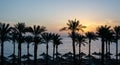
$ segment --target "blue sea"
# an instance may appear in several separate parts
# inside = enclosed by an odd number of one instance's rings
[[[59,45],[58,49],[59,53],[64,54],[68,52],[72,52],[72,42],[71,38],[67,37],[63,37],[62,42],[64,43],[60,45]],[[8,41],[4,42],[4,53],[5,57],[7,57],[13,53],[13,46],[12,41]],[[100,39],[98,40],[92,41],[91,46],[91,50],[92,54],[94,52],[100,52],[101,50],[101,43]],[[40,56],[39,55],[46,51],[46,45],[44,44],[39,44],[38,47],[38,58],[40,58]],[[116,58],[115,57],[116,46],[115,48],[116,44],[115,43],[111,43],[111,53],[113,54],[112,57],[112,58]],[[27,44],[26,43],[22,43],[22,55],[27,54]],[[88,44],[85,44],[85,46],[82,45],[82,52],[86,53],[87,55],[88,53]],[[51,41],[49,44],[49,55],[53,56],[52,55],[53,51],[52,53],[53,45]],[[33,56],[34,52],[34,46],[32,42],[30,45],[30,50],[29,48],[30,54],[32,54]],[[16,52],[16,56],[18,51],[18,50],[17,46],[18,48],[18,44],[16,42],[16,50],[15,48]],[[76,55],[78,52],[78,45],[76,45]],[[120,51],[120,40],[119,42],[119,53]]]

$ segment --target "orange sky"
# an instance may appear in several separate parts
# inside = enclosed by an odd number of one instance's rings
[[[66,33],[64,32],[59,32],[59,29],[65,26],[69,19],[72,20],[76,19],[80,21],[80,23],[88,27],[84,30],[87,31],[93,31],[95,30],[97,26],[101,25],[105,25],[105,24],[114,26],[120,24],[120,0],[68,0],[35,0],[37,1],[29,0],[19,0],[21,1],[15,0],[10,1],[8,0],[0,0],[0,22],[9,23],[11,23],[11,25],[16,24],[18,22],[25,22],[27,26],[28,25],[42,25],[46,27],[47,27],[48,31],[51,32]]]

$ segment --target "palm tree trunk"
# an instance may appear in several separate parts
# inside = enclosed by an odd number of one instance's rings
[[[90,65],[90,61],[91,49],[91,40],[89,40],[89,55],[88,53],[89,59],[89,63]]]
[[[37,65],[37,44],[35,42],[34,51],[34,65]]]
[[[117,56],[118,52],[118,40],[116,40],[116,61],[118,65],[118,54]]]
[[[108,48],[107,50],[108,46],[107,44],[108,44],[106,39],[106,53],[108,52]]]
[[[18,65],[21,65],[21,61],[20,63],[21,59],[21,43],[18,43]]]
[[[76,61],[75,60],[75,41],[73,39],[73,45],[72,43],[73,47],[73,64],[75,65]]]
[[[13,43],[13,56],[14,54],[13,61],[13,65],[15,65],[15,40]]]
[[[21,42],[20,45],[20,61],[19,59],[20,65],[21,65],[21,51],[22,53],[21,46]]]
[[[108,49],[108,45],[107,44],[108,44],[106,39],[106,54],[107,54],[108,51],[107,47]],[[106,57],[106,63],[108,59],[107,55],[105,57]]]
[[[55,44],[53,44],[53,65],[54,65],[54,60],[55,48]]]
[[[27,60],[27,64],[29,65],[29,42],[27,45],[27,56],[28,54]]]
[[[73,36],[72,40],[73,52],[73,65],[76,65],[75,54],[76,53],[75,48],[75,32],[73,30],[72,35]]]
[[[15,42],[13,42],[13,53],[15,56]]]
[[[19,41],[18,46],[18,65],[21,65],[21,51],[22,53],[21,48],[21,43]]]
[[[89,55],[91,55],[91,40],[89,40]]]
[[[17,64],[19,65],[19,42],[18,45],[18,57]]]
[[[101,60],[102,65],[104,65],[104,41],[102,37],[102,45],[101,49],[102,53]]]
[[[58,63],[58,45],[56,45],[56,60]]]
[[[47,53],[46,61],[46,65],[48,65],[48,43],[47,41],[46,50],[46,55]]]
[[[110,41],[108,41],[108,48],[109,46],[108,51],[110,54]]]
[[[108,41],[108,52],[111,53],[110,50],[110,41]],[[111,55],[108,59],[108,62],[110,62]]]
[[[81,65],[81,53],[80,55],[81,51],[81,43],[79,43],[79,61],[80,63],[79,64]]]
[[[1,65],[4,65],[4,58],[3,60],[4,54],[4,43],[5,42],[1,41]]]

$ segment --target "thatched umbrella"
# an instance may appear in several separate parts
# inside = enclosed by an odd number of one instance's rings
[[[112,53],[108,52],[104,55],[114,55]]]
[[[25,59],[28,58],[28,55],[23,55],[21,58]]]
[[[82,52],[81,53],[76,55],[78,58],[80,54],[81,58],[82,56],[86,56],[86,54]]]
[[[29,57],[33,57],[33,55],[31,54],[26,55]]]
[[[99,56],[99,59],[102,54],[101,52],[95,52],[91,54],[94,55]]]
[[[12,54],[7,57],[18,57],[14,54]]]
[[[59,53],[55,53],[55,55],[59,55],[58,56],[63,54]]]
[[[28,55],[23,55],[21,58],[25,59],[22,61],[24,65],[25,65],[26,61],[24,60],[28,58]]]
[[[47,53],[46,55],[44,52],[38,56],[42,56],[45,60],[47,56]],[[49,54],[48,57],[48,59],[51,59],[52,58]]]
[[[62,57],[66,57],[74,55],[72,54],[74,53],[68,52],[69,53],[65,53],[63,56],[62,54]]]
[[[93,53],[91,54],[93,55],[97,55],[99,56],[103,53],[99,52],[95,52]]]

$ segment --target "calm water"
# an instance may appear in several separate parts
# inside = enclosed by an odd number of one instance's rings
[[[63,44],[59,45],[59,47],[58,50],[62,54],[69,52],[70,51],[72,52],[72,41],[71,41],[71,38],[68,38],[68,37],[63,37],[63,40],[62,41],[63,41]],[[6,57],[10,55],[13,53],[13,44],[12,44],[12,41],[10,42],[7,41],[5,42],[5,46],[4,46],[4,53]],[[95,41],[92,41],[92,43],[91,43],[91,52],[99,52],[101,48],[101,42],[100,42],[100,39]],[[45,44],[40,44],[38,45],[38,58],[41,57],[39,55],[46,51],[46,45]],[[25,43],[22,44],[22,55],[27,54],[27,50],[26,49],[27,49],[27,44]],[[85,44],[85,46],[82,45],[82,52],[83,52],[85,53],[88,54],[88,44]],[[114,57],[115,54],[115,43],[113,43],[111,44],[111,53],[113,53],[114,54],[112,57]],[[34,53],[34,46],[33,43],[30,44],[30,52],[32,54]],[[49,44],[49,55],[51,55],[52,56],[52,47],[54,47],[52,46],[52,43]],[[78,53],[78,46],[76,46],[76,53]],[[17,49],[17,43],[16,43],[16,55],[17,55],[17,51],[18,49]],[[120,47],[120,44],[119,44],[119,47]],[[120,48],[119,48],[119,51],[120,51]],[[119,43],[120,43],[120,40]],[[1,48],[0,49],[1,49]]]

